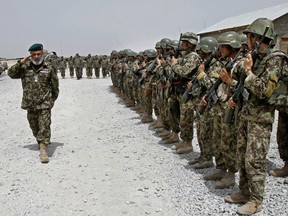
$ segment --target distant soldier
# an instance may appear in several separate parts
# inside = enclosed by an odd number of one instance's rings
[[[64,59],[63,55],[59,60],[59,68],[61,75],[61,76],[64,80],[65,76],[65,71],[67,67],[67,64],[66,59]]]
[[[30,55],[20,60],[8,70],[8,75],[13,79],[21,79],[23,88],[22,109],[27,110],[27,117],[34,136],[36,138],[40,152],[40,161],[43,163],[48,163],[49,159],[47,151],[48,146],[50,143],[51,132],[50,128],[51,122],[51,110],[59,94],[59,83],[56,69],[49,63],[44,60],[43,53],[43,48],[42,44],[33,44],[29,49]]]
[[[78,53],[74,56],[74,58],[73,59],[76,72],[76,76],[77,80],[80,80],[82,77],[82,70],[84,63],[83,59],[82,59]]]
[[[93,65],[95,76],[97,79],[99,78],[100,74],[100,70],[101,64],[100,63],[100,59],[97,54],[96,56],[95,54],[94,58]]]
[[[67,62],[68,62],[69,71],[70,73],[70,77],[73,78],[74,76],[74,63],[73,58],[74,57],[70,56]]]
[[[91,79],[93,74],[92,72],[93,68],[93,61],[94,63],[92,56],[91,58],[91,54],[88,54],[87,58],[86,59],[86,75],[88,79]]]
[[[103,78],[105,78],[107,76],[109,67],[109,60],[107,56],[108,55],[103,55],[103,57],[101,61],[101,65]]]

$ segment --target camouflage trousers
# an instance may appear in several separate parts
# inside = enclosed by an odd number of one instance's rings
[[[74,68],[72,67],[69,68],[70,76],[71,77],[75,76],[74,75]]]
[[[152,104],[155,115],[158,116],[160,115],[160,110],[158,101],[157,92],[157,88],[156,83],[152,83]]]
[[[51,109],[44,109],[42,110],[37,110],[33,111],[29,110],[27,112],[27,118],[34,137],[35,137],[38,143],[49,144],[50,144],[51,132],[50,128],[51,122]]]
[[[86,70],[86,76],[88,77],[92,77],[93,73],[92,72],[92,67],[87,67]]]
[[[95,77],[98,78],[99,78],[100,74],[100,68],[94,68]]]
[[[179,124],[180,128],[180,138],[185,141],[190,141],[193,139],[194,115],[195,101],[193,100],[189,100],[185,103],[183,99],[182,95],[178,95],[177,98],[178,102],[179,100],[180,110],[180,120]]]
[[[153,111],[152,104],[152,88],[150,83],[148,82],[147,82],[143,84],[143,106],[145,111],[147,115],[152,115]]]
[[[78,79],[82,78],[82,69],[78,67],[76,67],[76,78]]]
[[[214,119],[213,118],[213,114],[209,111],[211,110],[208,110],[204,112],[203,116],[196,122],[197,126],[197,136],[201,154],[201,157],[207,160],[211,160],[213,156],[213,150],[212,146],[213,142],[213,128],[214,130],[213,123]]]
[[[103,68],[102,66],[102,73],[104,79],[108,74],[108,68]]]
[[[65,78],[65,68],[60,68],[60,73],[62,78]]]
[[[165,97],[164,93],[164,89],[163,87],[159,87],[158,98],[159,105],[160,109],[160,113],[161,119],[163,126],[164,129],[169,131],[170,129],[171,131],[171,127],[169,119],[169,110],[168,101]]]
[[[169,97],[168,102],[168,106],[169,110],[168,115],[171,128],[172,131],[176,133],[179,133],[180,131],[179,123],[180,121],[180,105],[178,99],[177,101],[177,96],[175,94],[171,94]]]
[[[265,187],[266,171],[267,166],[266,163],[266,156],[268,152],[269,148],[271,131],[272,131],[272,123],[264,122],[258,122],[247,120],[242,116],[241,120],[239,120],[239,124],[237,132],[238,137],[237,144],[237,161],[239,165],[239,170],[240,176],[239,187],[242,192],[250,196],[250,200],[254,201],[257,204],[261,204],[263,200],[263,196]]]
[[[278,123],[277,132],[277,141],[280,158],[284,161],[288,161],[288,113],[279,111]]]

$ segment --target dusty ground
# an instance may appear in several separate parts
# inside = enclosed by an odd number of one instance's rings
[[[1,191],[0,202],[0,215],[10,216],[27,215],[40,216],[69,215],[113,216],[124,215],[134,216],[149,215],[157,216],[214,215],[235,215],[236,205],[228,205],[223,202],[223,197],[236,191],[238,186],[225,190],[214,190],[215,182],[204,182],[201,175],[208,170],[196,171],[186,165],[188,160],[198,155],[199,151],[196,140],[192,140],[196,152],[181,156],[175,155],[170,149],[171,145],[161,145],[157,144],[160,139],[153,135],[153,131],[148,130],[147,124],[140,124],[138,116],[135,112],[125,107],[111,89],[111,82],[109,78],[92,80],[60,79],[60,95],[52,112],[52,143],[49,149],[50,162],[46,164],[40,164],[36,143],[26,120],[26,111],[20,109],[22,90],[20,80],[12,80],[6,75],[0,76],[1,113],[0,132],[0,187]],[[284,206],[287,210],[287,187],[283,186],[282,179],[278,180],[268,177],[271,182],[267,187],[264,206],[265,210],[258,215],[281,215]],[[270,166],[279,166],[283,164],[279,158],[275,144],[275,131],[272,137],[272,148],[269,158],[271,162]]]

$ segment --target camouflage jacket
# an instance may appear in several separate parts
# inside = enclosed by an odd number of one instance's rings
[[[256,60],[252,69],[253,74],[250,74],[245,80],[244,86],[250,91],[250,97],[249,101],[244,101],[243,108],[241,112],[242,116],[252,121],[267,123],[272,123],[274,120],[274,115],[275,107],[269,105],[267,101],[276,87],[274,80],[278,80],[280,78],[276,76],[281,73],[282,68],[281,66],[282,62],[282,58],[279,56],[275,56],[275,58],[271,58],[267,60],[268,55],[273,51],[271,50],[266,53],[265,56]]]
[[[50,109],[53,107],[54,103],[58,96],[59,92],[59,83],[56,69],[51,64],[44,62],[42,66],[37,70],[35,70],[30,62],[24,64],[19,61],[8,70],[8,75],[13,79],[21,79],[22,83],[23,93],[21,108],[28,110]]]

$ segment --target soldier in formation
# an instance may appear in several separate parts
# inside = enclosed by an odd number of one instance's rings
[[[287,96],[283,97],[283,89],[287,91],[288,65],[288,59],[286,54],[274,48],[276,39],[276,35],[272,21],[265,18],[259,18],[249,25],[242,35],[232,31],[223,33],[216,39],[212,37],[203,37],[199,42],[196,34],[192,32],[186,32],[180,35],[180,41],[164,38],[155,44],[155,50],[149,49],[136,53],[129,49],[118,51],[112,50],[110,61],[112,82],[127,106],[140,114],[142,123],[149,123],[149,129],[155,130],[155,135],[161,137],[160,144],[172,144],[172,149],[178,154],[185,154],[193,151],[192,141],[194,131],[192,127],[196,126],[197,137],[200,150],[200,156],[188,162],[194,169],[204,169],[213,166],[213,156],[217,165],[214,170],[204,175],[203,179],[207,181],[216,181],[215,188],[220,190],[235,185],[235,175],[238,171],[240,176],[238,192],[224,198],[225,202],[232,204],[240,203],[245,204],[237,209],[237,213],[244,215],[251,215],[261,211],[265,186],[266,166],[266,156],[268,152],[271,132],[275,109],[279,111],[277,138],[280,156],[284,162],[284,166],[270,171],[270,175],[277,177],[284,177],[288,176],[288,146],[285,141],[287,140]],[[155,113],[156,120],[152,119]],[[288,182],[288,178],[284,182]]]

